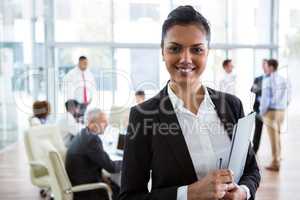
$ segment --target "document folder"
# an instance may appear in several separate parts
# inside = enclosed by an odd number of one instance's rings
[[[228,169],[232,170],[234,174],[234,180],[237,184],[238,183],[243,173],[247,156],[249,145],[251,141],[252,137],[254,123],[255,121],[255,117],[256,113],[255,112],[250,114],[249,115],[239,119],[238,122],[234,127],[232,139],[231,147],[229,155]]]

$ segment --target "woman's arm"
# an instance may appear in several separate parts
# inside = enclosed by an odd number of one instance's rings
[[[144,122],[150,123],[149,120],[153,120],[153,116],[143,114],[134,107],[131,110],[129,120],[129,124],[126,137],[123,161],[122,176],[121,185],[120,200],[142,200],[146,199],[167,200],[176,200],[177,192],[177,187],[170,187],[155,189],[150,192],[148,190],[148,184],[150,177],[152,154],[151,148],[152,132],[149,127],[148,123],[145,129]]]
[[[251,197],[250,200],[254,200],[255,198],[255,194],[259,186],[260,180],[261,179],[259,169],[256,161],[255,154],[250,144],[249,148],[246,162],[243,174],[239,182],[239,185],[245,185],[249,188]]]

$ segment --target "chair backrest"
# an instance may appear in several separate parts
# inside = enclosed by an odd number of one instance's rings
[[[65,159],[66,152],[66,148],[65,146],[59,130],[58,126],[54,125],[41,125],[39,126],[35,126],[28,129],[28,141],[29,141],[32,152],[32,156],[34,160],[44,161],[47,156],[49,150],[54,149],[60,153],[63,160]],[[49,146],[51,145],[52,147]]]
[[[33,126],[37,126],[42,125],[39,119],[35,117],[29,117],[28,120],[30,126],[32,127]]]
[[[110,115],[109,120],[111,126],[117,128],[121,131],[122,131],[126,128],[127,128],[128,123],[129,119],[129,108],[125,107],[117,106],[112,106],[110,111]]]
[[[34,160],[33,158],[33,154],[30,141],[28,132],[27,129],[24,133],[24,143],[27,156],[27,157],[29,161],[33,161]]]
[[[50,151],[48,154],[48,160],[47,165],[49,169],[50,177],[50,181],[51,189],[53,193],[55,200],[72,200],[73,198],[72,186],[70,182],[69,178],[66,172],[64,163],[60,155],[57,151]]]
[[[32,184],[37,186],[41,186],[39,185],[38,185],[38,181],[36,181],[36,179],[43,176],[47,176],[48,174],[48,170],[46,168],[39,166],[30,164],[29,166],[30,168],[30,176]],[[29,140],[29,136],[27,131],[25,131],[24,136],[24,143],[27,157],[29,162],[31,162],[35,161],[33,157],[33,154],[30,141]]]

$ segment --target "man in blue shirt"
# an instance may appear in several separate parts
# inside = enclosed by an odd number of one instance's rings
[[[256,154],[257,152],[260,144],[261,136],[263,125],[263,121],[260,114],[260,110],[259,110],[261,98],[262,88],[262,84],[264,77],[269,76],[269,72],[268,61],[267,59],[263,59],[262,66],[264,74],[255,78],[253,84],[251,88],[251,92],[255,94],[255,99],[253,107],[253,111],[254,111],[257,113],[255,121],[255,129],[253,139],[253,149]]]
[[[284,120],[285,111],[289,103],[290,99],[290,86],[287,80],[278,74],[277,70],[278,66],[278,61],[274,59],[270,59],[268,62],[268,67],[270,72],[269,76],[263,79],[262,91],[262,95],[260,103],[260,113],[263,117],[264,124],[266,125],[270,140],[272,151],[272,161],[270,165],[265,168],[268,170],[275,171],[279,171],[280,167],[281,147],[280,134],[280,130]]]

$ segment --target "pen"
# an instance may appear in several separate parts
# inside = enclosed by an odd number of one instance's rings
[[[219,161],[219,169],[223,168],[222,167],[222,158],[220,158]]]

